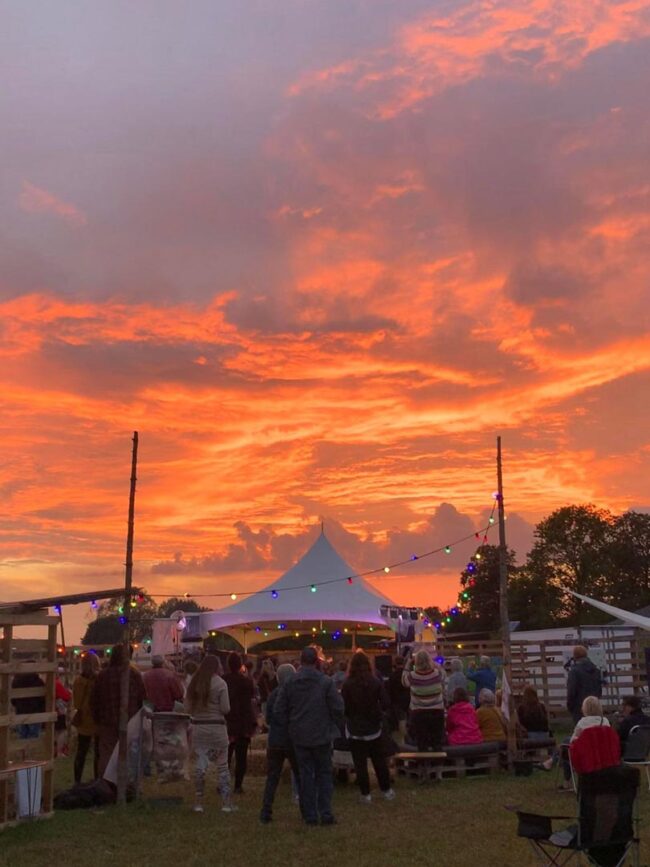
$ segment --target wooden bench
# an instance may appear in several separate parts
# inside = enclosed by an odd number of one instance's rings
[[[442,779],[443,766],[447,756],[447,752],[401,752],[394,755],[396,769],[398,774],[416,779],[422,783],[432,779],[438,780]]]

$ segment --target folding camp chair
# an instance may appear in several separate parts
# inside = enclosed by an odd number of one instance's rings
[[[620,764],[620,741],[616,732],[609,726],[600,725],[584,729],[574,741],[562,744],[560,749],[561,765],[568,764],[570,771],[570,778],[574,792],[578,792],[578,778],[580,774],[587,773]]]
[[[528,840],[540,863],[547,865],[565,865],[577,858],[579,864],[582,856],[586,857],[588,863],[597,867],[622,867],[631,848],[638,860],[638,840],[634,831],[634,806],[639,784],[639,773],[631,768],[620,765],[579,775],[578,817],[547,816],[517,810],[518,824],[518,835]],[[553,820],[571,819],[575,822],[562,830],[553,832]]]
[[[650,726],[644,725],[637,725],[631,729],[625,744],[623,759],[624,764],[639,768],[644,766],[649,790],[650,792]]]

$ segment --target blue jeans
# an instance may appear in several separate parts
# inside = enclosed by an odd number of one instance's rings
[[[28,739],[39,738],[41,731],[41,724],[37,723],[31,724],[21,724],[19,727],[19,735],[21,739]]]
[[[270,818],[272,814],[272,808],[275,795],[280,779],[285,760],[288,761],[294,776],[298,775],[298,767],[293,749],[275,748],[272,747],[267,749],[267,777],[263,797],[263,804],[261,814],[263,818]]]
[[[300,803],[303,819],[310,824],[317,823],[319,816],[321,821],[328,821],[332,819],[332,810],[331,805],[333,790],[333,779],[331,749],[330,743],[318,746],[308,747],[295,745],[295,753],[299,771],[300,797]]]

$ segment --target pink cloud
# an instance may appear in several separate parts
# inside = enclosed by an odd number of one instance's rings
[[[74,205],[59,198],[52,193],[42,188],[36,186],[27,181],[23,181],[23,188],[19,198],[19,204],[22,210],[28,213],[51,213],[71,224],[77,226],[87,225],[87,216]]]

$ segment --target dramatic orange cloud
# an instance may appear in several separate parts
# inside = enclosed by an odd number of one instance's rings
[[[74,22],[48,11],[12,10],[17,37],[1,60],[9,86],[4,105],[0,267],[1,597],[16,598],[112,585],[122,580],[131,432],[140,431],[135,580],[160,594],[210,594],[263,586],[303,552],[324,519],[327,533],[354,567],[365,570],[471,533],[486,522],[495,483],[495,437],[504,436],[509,541],[523,559],[536,521],[566,503],[592,502],[617,510],[650,507],[645,483],[650,469],[647,394],[650,383],[648,110],[650,20],[640,0],[564,4],[543,0],[509,4],[370,0],[260,3],[251,17],[236,0],[198,0],[191,18],[162,7],[153,32],[145,9],[80,11]],[[471,545],[380,579],[376,585],[401,603],[451,603]],[[70,630],[77,637],[85,616],[77,611]]]

